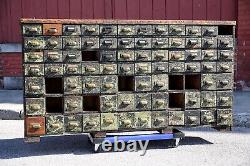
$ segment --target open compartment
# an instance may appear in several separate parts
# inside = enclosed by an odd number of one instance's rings
[[[234,29],[232,25],[219,25],[218,28],[218,35],[233,35],[234,33]]]
[[[201,84],[201,78],[200,74],[195,74],[197,75],[185,75],[185,89],[200,90]]]
[[[134,77],[132,76],[118,76],[118,91],[134,91]]]
[[[50,78],[45,78],[45,82],[46,94],[63,94],[64,89],[63,88],[63,78],[61,77],[52,77]]]
[[[183,93],[169,93],[169,108],[184,108],[185,104],[185,94]]]
[[[184,82],[183,75],[169,75],[169,90],[183,90],[184,88]]]
[[[99,57],[100,55],[99,51],[82,51],[82,61],[99,61]]]
[[[83,96],[83,111],[100,111],[100,96],[98,95],[87,95]]]
[[[58,113],[63,114],[63,97],[46,97],[46,113]]]

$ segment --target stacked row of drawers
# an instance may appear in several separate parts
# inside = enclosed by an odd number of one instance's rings
[[[68,22],[64,21],[57,23],[32,20],[32,23],[24,21],[22,25],[24,70],[26,129],[25,136],[38,136],[48,134],[56,134],[103,131],[130,130],[158,129],[170,126],[195,126],[199,125],[232,126],[232,101],[234,46],[234,25],[193,25],[161,23],[156,21],[152,24],[130,22],[123,24],[115,23],[111,24],[103,23]],[[229,29],[230,33],[223,32]]]

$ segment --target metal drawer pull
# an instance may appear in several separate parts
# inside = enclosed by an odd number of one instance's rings
[[[140,82],[139,87],[144,88],[148,87],[148,84],[146,83],[141,83]]]
[[[148,123],[148,119],[146,118],[140,117],[138,118],[141,124],[145,124]]]
[[[190,52],[189,57],[194,58],[198,56],[198,53],[196,52]]]
[[[114,87],[115,86],[111,83],[108,83],[104,84],[104,87],[108,89],[110,89]]]
[[[166,68],[162,66],[158,66],[157,69],[157,71],[164,71],[165,69]]]
[[[193,39],[189,39],[188,41],[188,45],[194,45],[198,44],[198,40]]]
[[[88,46],[94,46],[95,44],[95,42],[93,41],[85,41],[85,45]]]
[[[166,45],[165,44],[165,43],[162,39],[161,41],[157,41],[156,40],[155,45],[160,46]]]
[[[38,28],[36,27],[30,27],[25,30],[31,33],[37,33],[38,32]]]
[[[96,122],[90,121],[86,123],[86,126],[93,127],[97,125]]]
[[[86,30],[88,33],[92,33],[96,32],[96,28],[92,27],[93,28],[86,28]]]
[[[124,126],[130,126],[132,124],[131,120],[127,119],[125,120],[123,120],[122,123]]]
[[[155,86],[160,87],[162,87],[166,84],[163,82],[157,81],[159,82],[155,82]]]
[[[144,72],[148,71],[148,66],[139,66],[139,71]]]
[[[224,71],[229,70],[230,67],[227,65],[222,65],[220,66],[221,70],[223,70]]]
[[[77,42],[75,41],[68,41],[67,44],[67,46],[76,46],[77,44]]]
[[[213,66],[211,65],[203,65],[203,68],[206,70],[212,70],[213,68]]]
[[[130,105],[131,103],[132,102],[128,100],[124,100],[123,102],[122,100],[122,105]]]
[[[109,72],[114,70],[115,69],[111,66],[106,66],[108,67],[104,67],[105,72],[106,71],[110,71]]]
[[[29,53],[28,58],[31,59],[35,60],[40,58],[41,57],[40,54],[30,54]]]
[[[148,45],[148,42],[145,40],[138,40],[137,43],[138,45],[143,46]]]
[[[143,106],[147,105],[148,103],[148,101],[146,100],[143,100],[139,101],[139,104]]]
[[[87,83],[86,82],[85,87],[90,89],[95,88],[96,88],[96,84],[92,83]]]
[[[50,66],[49,70],[52,74],[53,73],[59,72],[59,68],[51,67]]]
[[[96,68],[92,67],[85,67],[85,70],[89,72],[95,72],[96,70]]]
[[[114,120],[111,118],[106,118],[102,120],[104,121],[103,122],[106,124],[113,124]]]
[[[213,101],[213,99],[208,98],[204,98],[204,102],[207,103],[212,103]]]
[[[181,33],[182,32],[182,28],[172,28],[172,31],[176,33]]]
[[[54,47],[58,45],[58,42],[54,40],[50,41],[48,41],[48,45],[53,46],[54,46]]]
[[[112,32],[113,28],[111,27],[103,27],[102,29],[102,33],[107,34]]]
[[[228,40],[222,40],[221,39],[220,44],[226,46],[230,44],[230,41]]]
[[[197,29],[189,29],[188,32],[190,34],[196,34],[200,31]]]
[[[32,104],[29,106],[30,110],[37,111],[41,109],[41,105],[39,104]]]
[[[55,28],[49,28],[48,31],[50,33],[57,33],[57,29]]]
[[[164,100],[156,100],[156,105],[160,106],[164,104],[165,103]]]
[[[66,31],[69,32],[75,32],[76,30],[77,29],[73,26],[67,26]]]
[[[155,119],[155,123],[156,123],[160,124],[164,122],[166,120],[163,118],[159,118],[161,117]]]
[[[211,80],[205,80],[204,83],[206,86],[209,86],[213,85],[213,81]]]
[[[220,102],[223,103],[227,103],[229,101],[229,97],[220,97]]]
[[[30,85],[29,88],[31,90],[38,91],[36,90],[41,90],[41,87],[38,85]]]
[[[162,33],[166,32],[166,29],[162,27],[156,27],[155,30],[157,33]]]
[[[174,66],[172,69],[172,70],[177,71],[181,70],[181,67],[177,66]]]
[[[126,27],[121,30],[123,33],[128,33],[132,31],[132,29],[128,27]]]
[[[73,66],[68,66],[67,70],[69,71],[67,72],[77,72],[77,67]]]
[[[110,59],[113,58],[113,54],[103,54],[103,57],[108,58],[106,59]]]
[[[161,59],[165,57],[165,54],[163,53],[157,53],[159,54],[155,54],[155,57],[159,59]]]
[[[76,109],[78,107],[78,103],[74,102],[70,102],[72,103],[67,103],[67,107],[71,109]]]
[[[188,119],[190,122],[193,122],[197,121],[197,117],[195,116],[189,116]]]
[[[189,99],[189,101],[188,102],[193,105],[198,102],[197,101],[196,99]]]
[[[51,60],[58,60],[59,58],[59,54],[56,52],[52,52],[48,53],[48,58]]]
[[[76,55],[74,54],[67,54],[67,57],[71,59],[75,59],[76,57]]]
[[[74,88],[78,87],[77,86],[77,83],[72,83],[68,84],[68,87],[73,89]]]
[[[178,59],[182,58],[182,54],[178,53],[180,54],[172,54],[171,58],[172,56],[172,59]]]
[[[36,129],[40,129],[41,128],[41,124],[37,123],[31,123],[30,126],[31,124],[31,128]]]
[[[187,65],[187,70],[191,70],[192,71],[198,68],[196,67],[198,66],[192,65]]]
[[[225,58],[227,58],[231,55],[230,54],[229,52],[221,52],[221,54],[220,55]]]
[[[207,116],[204,116],[204,121],[208,122],[209,123],[213,122],[214,120],[213,116],[209,115],[205,115]]]
[[[41,70],[37,67],[30,67],[29,70],[30,73],[33,74],[38,74],[40,71]]]
[[[72,127],[78,127],[79,125],[79,123],[75,121],[71,122],[69,122],[69,126]]]
[[[137,54],[139,58],[148,58],[148,55],[147,54],[143,54],[139,53]]]
[[[52,128],[60,128],[60,124],[58,123],[54,123],[50,125]]]
[[[224,86],[227,85],[228,85],[229,81],[227,80],[224,80],[220,81],[220,84]]]
[[[210,46],[214,44],[214,41],[212,40],[206,40],[206,42],[205,43]]]
[[[221,119],[225,120],[230,118],[231,117],[227,114],[222,114],[224,115],[220,115]]]
[[[113,41],[111,40],[104,40],[103,43],[104,45],[109,46],[113,44]]]
[[[128,45],[132,42],[129,40],[121,40],[120,43],[122,45]]]
[[[182,41],[180,40],[173,40],[171,45],[174,46],[178,46],[182,45]]]
[[[121,67],[121,69],[123,72],[127,72],[130,71],[130,67]]]
[[[40,45],[40,42],[36,40],[30,40],[29,42],[28,40],[28,45],[35,47],[36,47]]]
[[[209,52],[205,54],[205,58],[206,57],[210,58],[214,56],[214,53],[210,52]]]
[[[212,34],[215,33],[215,29],[206,29],[206,33],[208,34]]]
[[[121,58],[126,59],[130,59],[131,58],[131,54],[125,53],[124,54],[120,54]]]
[[[106,101],[105,106],[110,108],[113,107],[113,103],[111,102],[107,102]]]

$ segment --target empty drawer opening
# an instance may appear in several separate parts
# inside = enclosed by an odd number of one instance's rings
[[[191,89],[200,90],[201,80],[201,79],[200,75],[185,75],[185,89]]]
[[[218,35],[233,35],[233,30],[234,32],[233,27],[234,26],[228,25],[221,25],[219,26],[218,27]]]
[[[97,51],[82,51],[82,61],[98,61],[99,59],[99,52]]]
[[[49,113],[63,113],[63,98],[61,97],[46,97],[46,112]]]
[[[118,91],[134,91],[134,77],[132,76],[119,76],[118,79]]]
[[[169,93],[169,108],[184,108],[185,102],[185,95],[182,93]]]
[[[98,95],[86,95],[88,96],[83,96],[83,110],[86,111],[100,111],[100,100]]]
[[[46,92],[48,94],[63,94],[63,79],[61,78],[45,78],[45,82]]]
[[[183,76],[181,75],[169,75],[169,90],[183,90],[183,86],[184,88],[183,84],[184,84],[183,80]]]

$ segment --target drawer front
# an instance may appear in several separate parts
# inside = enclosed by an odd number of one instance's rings
[[[103,63],[105,64],[100,64],[100,73],[103,74],[117,74],[117,64],[113,63]]]
[[[184,126],[184,111],[169,111],[169,125],[174,126]]]
[[[100,93],[100,88],[101,84],[100,77],[98,76],[85,76],[81,79],[83,79],[83,93]]]
[[[205,36],[217,36],[218,34],[218,27],[216,26],[203,26],[202,29],[202,35]]]
[[[125,49],[130,48],[128,49],[134,48],[134,38],[119,38],[117,39],[118,41],[118,48],[123,49]]]
[[[65,96],[64,99],[64,112],[67,113],[71,113],[82,112],[83,108],[83,100],[81,96],[75,96],[71,95],[73,96]]]
[[[133,110],[135,109],[135,105],[134,100],[135,102],[134,94],[118,94],[118,111],[126,111]]]
[[[200,108],[200,92],[185,92],[185,108]]]
[[[149,50],[136,50],[135,53],[135,60],[138,61],[151,61],[151,51]]]
[[[85,75],[98,75],[100,72],[100,68],[99,63],[95,62],[83,62],[82,65],[82,74]]]
[[[52,63],[54,64],[45,64],[45,75],[48,76],[59,76],[63,75],[63,66],[62,64],[58,64]]]
[[[117,48],[117,39],[115,38],[100,38],[100,48],[103,49],[113,49]]]
[[[185,63],[183,62],[170,62],[169,65],[169,72],[174,73],[178,73],[186,71],[185,70]]]
[[[26,115],[44,115],[45,113],[45,102],[44,98],[26,98],[25,101],[25,105],[26,103],[25,107],[26,111]]]
[[[155,51],[157,50],[154,51],[153,49],[152,54],[152,60],[155,61],[168,61],[168,53],[169,55],[168,50],[159,50]]]
[[[168,93],[160,92],[162,93],[153,93],[152,96],[152,109],[155,110],[166,110],[168,107]]]
[[[201,72],[201,67],[200,62],[191,62],[189,63],[185,63],[185,71],[189,73],[196,72]]]
[[[217,62],[217,72],[227,72],[232,73],[233,71],[233,62]]]
[[[27,36],[42,35],[42,25],[40,24],[24,24],[22,27],[22,31],[23,35]]]
[[[202,74],[201,77],[201,89],[204,90],[216,90],[216,75],[214,74]]]
[[[60,37],[44,37],[45,43],[45,49],[62,49],[62,41]]]
[[[119,129],[131,129],[135,128],[135,113],[133,112],[126,112],[122,113],[119,113],[119,120],[118,118],[119,124]]]
[[[25,92],[26,94],[35,95],[44,94],[44,79],[40,77],[26,77],[25,80]]]
[[[201,50],[186,50],[185,53],[185,60],[188,61],[197,61],[201,60]]]
[[[135,94],[135,109],[138,110],[151,110],[151,94],[137,93],[139,94]]]
[[[81,62],[81,51],[63,51],[63,61],[68,62]]]
[[[68,77],[64,77],[64,93],[67,94],[81,94],[82,92],[82,81],[80,76],[72,76]]]
[[[119,64],[118,65],[118,74],[121,75],[134,75],[134,64],[132,63],[121,63]]]
[[[152,35],[152,26],[150,25],[137,25],[135,26],[136,32],[136,34],[139,35]]]
[[[196,48],[201,48],[201,38],[186,38],[186,48],[193,48],[191,49]]]
[[[216,62],[202,62],[201,65],[201,72],[204,73],[208,73],[212,72],[212,73],[216,72],[217,68],[216,70]]]
[[[220,91],[218,92],[217,93],[217,106],[220,107],[232,107],[232,97],[233,99],[232,95],[232,91]]]
[[[151,112],[147,111],[142,111],[144,112],[135,112],[135,125],[136,129],[143,129],[150,128],[151,126]]]
[[[205,108],[210,107],[216,107],[216,92],[214,91],[202,91],[201,94],[201,107]]]
[[[155,91],[166,91],[168,88],[168,75],[166,74],[159,74],[155,75],[152,75],[152,90]]]
[[[43,62],[43,52],[25,52],[24,55],[24,62]]]
[[[117,93],[118,91],[118,80],[117,76],[113,76],[109,75],[111,76],[101,76],[101,93]]]
[[[146,91],[151,91],[151,76],[135,76],[135,91],[139,92]]]
[[[151,63],[150,62],[147,62],[143,63],[135,63],[135,74],[138,75],[150,74],[151,72]]]
[[[81,68],[81,63],[77,63],[79,64],[64,64],[64,74],[67,75],[76,75],[77,73],[77,75],[81,74],[82,69]]]
[[[168,25],[153,25],[153,35],[168,35]]]
[[[217,51],[215,50],[202,50],[202,60],[207,61],[213,61],[217,60]]]
[[[196,126],[200,125],[200,110],[191,110],[189,111],[185,111],[185,125],[188,126]]]
[[[100,25],[100,35],[104,35],[113,36],[117,35],[117,25]]]
[[[211,37],[205,37],[207,38],[202,38],[202,48],[207,49],[213,48],[217,48],[217,38],[213,37],[215,38]]]
[[[218,90],[222,90],[226,89],[231,90],[233,89],[233,74],[217,74],[217,88]]]
[[[218,53],[218,57],[219,61],[233,61],[234,59],[234,52],[231,50],[219,50]]]
[[[183,51],[169,51],[169,60],[174,61],[183,61],[185,58],[185,52]]]
[[[151,116],[151,120],[152,126],[150,127],[155,128],[160,128],[167,127],[168,125],[168,112],[166,111],[152,111]]]
[[[155,62],[153,63],[152,64],[152,73],[155,74],[159,74],[168,73],[168,62]]]
[[[204,125],[208,125],[213,124],[215,123],[217,118],[216,117],[216,110],[214,109],[209,109],[207,110],[201,110],[201,124]]]
[[[118,35],[125,36],[135,35],[136,30],[135,32],[135,26],[133,25],[118,25]]]
[[[26,130],[26,136],[40,136],[45,135],[45,118],[43,117],[38,116],[36,117],[27,117],[25,118]]]
[[[36,49],[41,50],[39,49],[44,49],[45,45],[44,38],[42,37],[24,37],[24,49],[30,50],[31,49]]]
[[[100,51],[100,61],[103,62],[109,62],[116,61],[117,60],[116,55],[116,51]]]
[[[81,35],[81,30],[80,25],[63,25],[63,35]]]
[[[63,49],[81,49],[81,38],[79,37],[63,37]]]
[[[168,38],[152,38],[152,48],[160,49],[163,48],[168,48]]]
[[[69,116],[65,116],[64,118],[65,132],[72,133],[81,133],[82,131],[82,116],[80,115],[71,115]]]
[[[117,101],[118,103],[117,95],[101,95],[100,98],[100,106],[101,112],[113,112],[117,111]]]
[[[50,115],[46,117],[46,133],[49,135],[59,135],[64,133],[64,119],[63,115]]]
[[[134,61],[134,51],[130,50],[121,50],[123,51],[118,51],[118,56],[117,54],[118,58],[117,56],[118,61]]]
[[[118,130],[118,115],[114,113],[101,113],[101,130],[104,131],[109,130],[107,131],[112,130]]]
[[[44,75],[44,68],[43,64],[26,64],[24,65],[25,69],[25,75],[28,76],[40,76]]]
[[[44,53],[45,58],[45,62],[62,62],[63,56],[62,55],[62,51],[51,51],[45,50]]]
[[[234,39],[231,37],[219,37],[218,40],[218,48],[223,49],[229,49],[234,47]]]
[[[143,49],[143,48],[147,49],[151,48],[151,38],[135,38],[135,48]]]
[[[181,35],[185,35],[185,25],[169,25],[169,35],[174,35],[172,36],[179,35],[177,36]]]
[[[92,113],[90,114],[83,114],[83,132],[98,131],[100,131],[100,119],[101,121],[100,114],[98,113]]]
[[[85,50],[98,49],[99,47],[99,38],[97,37],[84,37],[80,40],[83,40],[81,41],[82,45],[82,49]]]
[[[228,126],[232,126],[233,121],[232,114],[232,110],[230,109],[218,109],[217,112],[217,125],[221,125],[221,126],[225,125]]]
[[[201,26],[186,26],[186,35],[191,36],[201,36]]]
[[[185,48],[185,38],[169,38],[169,48]]]
[[[43,35],[62,35],[62,25],[60,24],[43,24]]]
[[[99,35],[99,25],[82,25],[81,28],[81,34],[86,36],[91,35]]]

